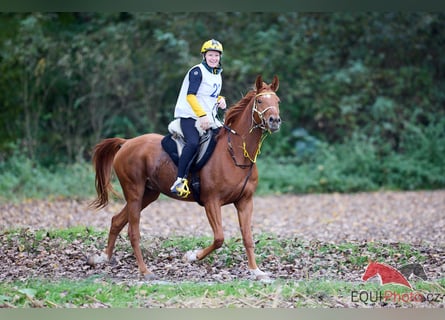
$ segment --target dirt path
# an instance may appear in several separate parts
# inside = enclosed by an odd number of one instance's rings
[[[421,243],[445,247],[445,190],[422,192],[387,192],[348,194],[288,195],[256,197],[254,202],[253,233],[272,233],[285,237],[334,242],[357,240],[392,242]],[[122,202],[114,201],[106,208],[97,212],[88,208],[88,201],[61,200],[59,201],[30,201],[19,204],[0,204],[0,230],[22,227],[30,227],[34,229],[42,229],[65,228],[79,225],[93,227],[104,230],[108,229],[112,216],[122,208]],[[167,237],[173,235],[196,236],[212,235],[203,208],[196,204],[164,199],[160,199],[143,211],[141,219],[141,228],[142,236],[158,236]],[[236,212],[233,205],[223,207],[223,221],[226,238],[240,236]]]

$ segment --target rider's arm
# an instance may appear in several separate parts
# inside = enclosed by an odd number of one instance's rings
[[[186,99],[192,108],[193,112],[199,117],[205,116],[206,114],[202,107],[199,103],[197,99],[196,94],[202,81],[202,75],[201,70],[198,66],[189,71],[189,86]]]

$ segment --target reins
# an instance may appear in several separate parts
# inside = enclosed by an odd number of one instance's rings
[[[251,163],[249,164],[239,164],[236,159],[235,155],[231,141],[231,134],[237,135],[240,136],[237,132],[226,125],[224,125],[224,127],[227,131],[228,129],[228,137],[227,135],[228,143],[228,150],[230,155],[234,162],[235,166],[245,169],[246,168],[252,167],[255,162],[251,161]],[[245,142],[243,138],[243,146],[245,149]],[[245,155],[246,153],[249,154],[247,152],[243,154]]]
[[[241,198],[248,181],[252,173],[254,165],[256,161],[256,157],[259,153],[257,149],[257,153],[255,157],[255,161],[253,161],[248,157],[251,162],[250,164],[239,164],[236,159],[231,141],[230,136],[231,133],[235,135],[239,135],[236,131],[224,124],[224,128],[229,131],[228,132],[228,150],[234,162],[235,166],[236,166],[242,169],[249,169],[238,197],[235,202],[239,201]],[[247,151],[245,148],[245,142],[243,138],[243,140],[244,156],[248,155]]]

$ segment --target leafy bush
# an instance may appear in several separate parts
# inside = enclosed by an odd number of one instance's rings
[[[400,143],[401,152],[392,154],[387,157],[383,165],[383,169],[386,173],[385,178],[382,183],[389,186],[403,186],[403,189],[411,190],[418,189],[443,188],[445,184],[445,119],[439,119],[430,125],[424,128],[407,123],[405,131]]]
[[[259,193],[282,192],[300,193],[315,192],[345,192],[374,191],[380,189],[397,189],[402,190],[433,189],[445,187],[445,119],[440,119],[425,127],[408,124],[402,134],[398,153],[387,146],[385,141],[377,141],[373,138],[368,138],[364,135],[355,134],[350,140],[343,143],[330,145],[320,142],[312,145],[316,145],[315,149],[310,149],[312,154],[309,158],[308,153],[298,142],[295,146],[294,156],[275,159],[266,155],[260,158],[258,165],[260,176]]]
[[[94,173],[90,164],[83,162],[70,165],[62,165],[51,168],[46,168],[33,162],[22,155],[15,155],[6,161],[0,163],[0,201],[17,201],[32,198],[46,199],[57,198],[87,198],[94,195]]]

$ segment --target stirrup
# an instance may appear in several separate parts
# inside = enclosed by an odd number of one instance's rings
[[[190,190],[188,184],[188,180],[184,178],[181,181],[178,185],[177,184],[172,192],[178,195],[179,197],[186,198],[189,196],[190,192]]]

